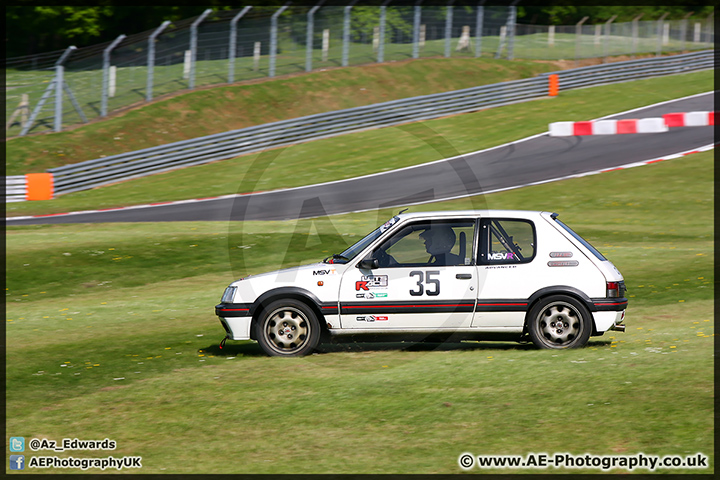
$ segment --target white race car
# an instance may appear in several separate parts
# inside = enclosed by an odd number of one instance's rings
[[[568,348],[585,346],[589,338],[611,330],[623,331],[626,305],[624,276],[602,254],[557,218],[553,212],[487,210],[408,213],[398,214],[346,250],[317,263],[246,277],[228,286],[215,310],[226,332],[225,340],[256,340],[268,355],[299,356],[311,353],[323,337],[350,335],[355,339],[458,340],[530,340],[540,348]]]

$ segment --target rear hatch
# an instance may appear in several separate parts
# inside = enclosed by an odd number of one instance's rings
[[[625,296],[626,288],[623,276],[617,268],[594,247],[586,240],[557,218],[559,214],[544,212],[541,214],[552,224],[570,241],[579,249],[585,252],[586,256],[593,262],[605,277],[607,283],[608,297],[621,298]]]

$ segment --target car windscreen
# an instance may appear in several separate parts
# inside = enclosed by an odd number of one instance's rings
[[[351,260],[356,256],[382,234],[386,231],[400,219],[396,216],[381,226],[377,228],[353,245],[340,254],[340,256],[345,257],[347,261]]]
[[[555,222],[556,222],[571,235],[591,252],[601,261],[607,261],[607,259],[594,247],[587,241],[574,231],[568,226],[561,221],[554,217]]]

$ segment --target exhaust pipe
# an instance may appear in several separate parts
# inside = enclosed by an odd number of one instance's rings
[[[615,324],[609,329],[612,330],[621,332],[625,332],[625,330],[626,326],[623,324]]]

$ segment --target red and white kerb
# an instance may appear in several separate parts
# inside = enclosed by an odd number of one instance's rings
[[[658,117],[640,119],[606,120],[601,120],[574,122],[555,122],[549,124],[549,136],[609,135],[620,134],[667,132],[669,128],[680,127],[705,126],[714,125],[714,112],[684,112],[682,113],[671,113]]]

